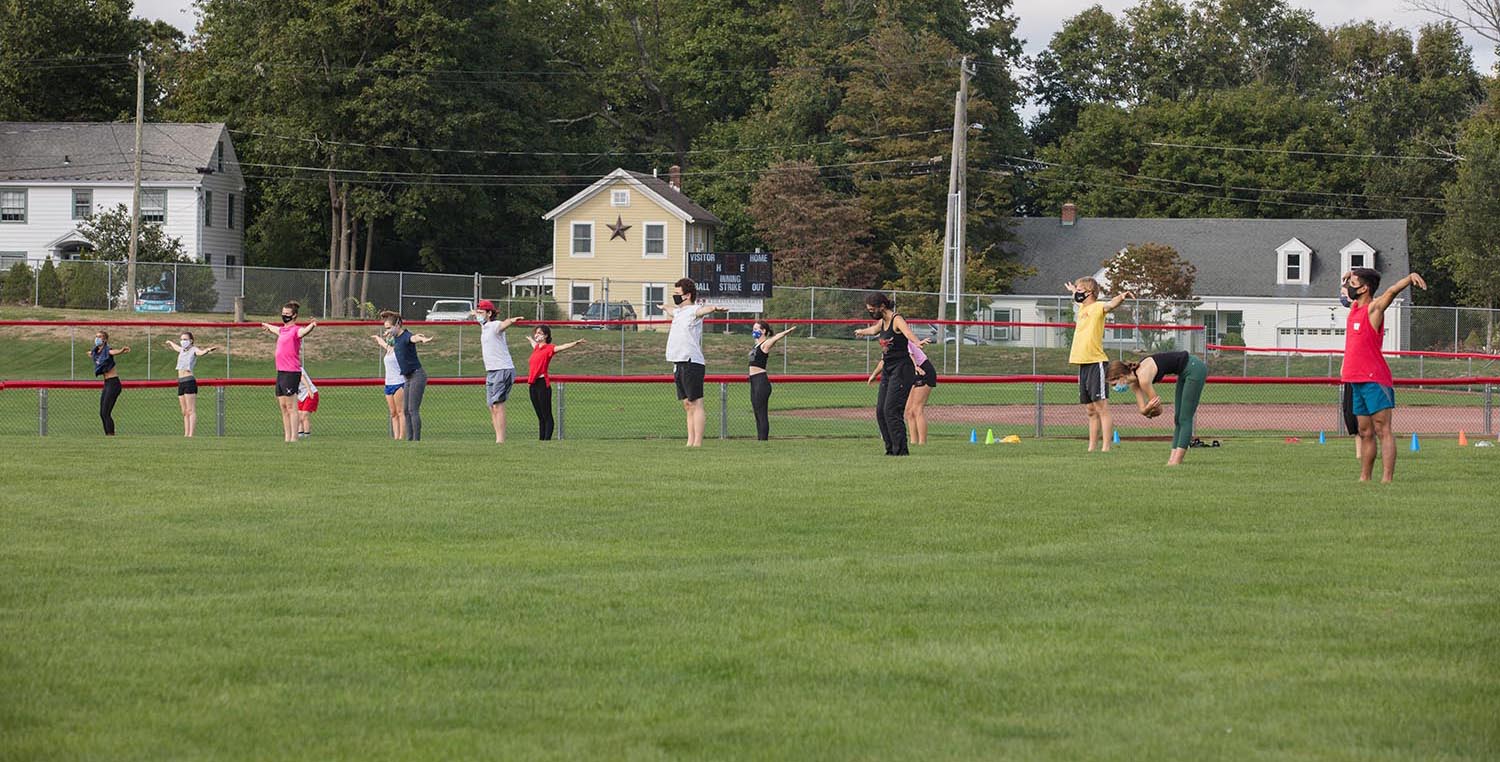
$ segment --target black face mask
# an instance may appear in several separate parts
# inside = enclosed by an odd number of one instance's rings
[[[1081,303],[1085,301],[1088,297],[1088,292],[1079,291],[1073,293],[1073,300],[1077,303]]]
[[[1345,285],[1345,292],[1348,298],[1351,302],[1359,300],[1359,287],[1352,285]]]
[[[685,300],[685,295],[681,294],[672,294],[673,301],[675,305],[681,305]]]
[[[292,322],[295,318],[294,316],[282,315],[281,319],[284,324]]]

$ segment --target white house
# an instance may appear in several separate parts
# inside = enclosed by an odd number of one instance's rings
[[[1086,275],[1102,277],[1103,263],[1131,244],[1156,243],[1172,246],[1183,259],[1197,267],[1192,323],[1205,326],[1208,342],[1217,343],[1233,333],[1247,346],[1271,348],[1342,349],[1347,312],[1338,302],[1341,275],[1352,267],[1370,267],[1380,272],[1386,284],[1409,272],[1406,220],[1210,219],[1080,218],[1068,204],[1060,217],[1013,219],[1012,226],[1019,262],[1036,270],[1036,275],[1014,283],[1015,294],[994,298],[992,319],[1033,322],[1073,322],[1074,307],[1062,290],[1062,283]],[[1409,301],[1402,298],[1388,311],[1385,349],[1396,350],[1408,347],[1410,334]],[[1026,331],[997,329],[990,341],[1020,343],[1027,340]],[[1116,345],[1134,341],[1134,336],[1109,331],[1105,340]],[[1067,336],[1060,331],[1048,333],[1043,343],[1061,345]]]
[[[131,203],[133,193],[134,123],[30,123],[0,122],[0,268],[18,261],[69,260],[90,244],[78,231],[78,222],[88,214]],[[141,211],[143,223],[161,225],[168,236],[180,239],[186,252],[196,260],[214,266],[220,292],[238,294],[243,261],[244,181],[230,135],[224,124],[149,123],[143,126]]]

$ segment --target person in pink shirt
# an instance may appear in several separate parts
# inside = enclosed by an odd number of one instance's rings
[[[276,379],[275,392],[283,423],[285,442],[297,442],[297,421],[296,398],[302,375],[301,351],[303,338],[317,327],[316,320],[301,327],[295,323],[300,307],[299,303],[294,301],[284,304],[281,310],[281,327],[262,322],[262,327],[277,338],[275,351]]]
[[[1416,273],[1408,274],[1377,297],[1374,292],[1380,285],[1380,274],[1372,269],[1356,268],[1342,276],[1343,289],[1351,304],[1346,324],[1345,347],[1340,380],[1351,386],[1352,410],[1357,420],[1359,441],[1358,452],[1361,463],[1360,482],[1372,479],[1377,439],[1383,467],[1382,483],[1390,483],[1393,478],[1396,455],[1394,435],[1391,429],[1392,412],[1395,406],[1394,385],[1391,372],[1382,354],[1385,311],[1399,294],[1411,285],[1426,289],[1424,278]]]

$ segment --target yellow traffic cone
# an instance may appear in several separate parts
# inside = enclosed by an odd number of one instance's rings
[[[987,430],[987,433],[985,443],[987,445],[993,445],[995,441],[993,430],[992,428]]]

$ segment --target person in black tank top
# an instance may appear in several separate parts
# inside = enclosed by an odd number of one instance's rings
[[[1138,363],[1112,362],[1108,367],[1107,378],[1116,391],[1134,390],[1140,413],[1149,418],[1154,418],[1162,413],[1162,403],[1153,386],[1169,375],[1175,376],[1174,421],[1173,447],[1167,465],[1172,466],[1179,465],[1191,445],[1195,414],[1207,376],[1207,368],[1203,361],[1185,351],[1155,353]]]
[[[761,441],[768,440],[769,434],[768,404],[772,389],[767,370],[770,349],[780,340],[795,330],[795,326],[779,333],[775,333],[769,324],[759,320],[752,324],[752,337],[755,343],[749,353],[749,379],[752,407],[756,419],[757,439]]]
[[[877,323],[854,332],[856,336],[877,336],[881,344],[883,369],[877,399],[876,417],[888,456],[909,456],[905,409],[914,381],[915,369],[908,350],[909,343],[919,341],[902,317],[896,314],[890,297],[882,293],[871,293],[866,300],[867,313]]]

